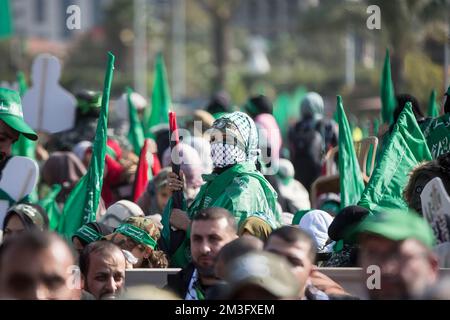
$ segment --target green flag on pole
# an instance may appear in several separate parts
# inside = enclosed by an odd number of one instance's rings
[[[13,21],[12,13],[10,4],[10,0],[0,0],[0,39],[7,38],[11,37],[12,36],[14,32]]]
[[[435,118],[439,116],[439,106],[437,102],[436,101],[436,91],[437,90],[433,89],[430,95],[428,106],[427,115],[430,117]]]
[[[281,94],[277,96],[274,102],[274,106],[273,115],[280,129],[283,139],[287,139],[288,128],[289,116],[290,98],[288,94],[286,93],[281,93]]]
[[[47,195],[42,199],[38,203],[47,213],[49,221],[49,229],[53,231],[57,230],[61,215],[60,209],[56,201],[56,197],[57,197],[62,188],[60,184],[55,184]]]
[[[381,83],[381,91],[380,93],[381,97],[382,109],[381,111],[383,122],[388,124],[392,124],[394,111],[396,107],[396,101],[394,87],[391,76],[391,67],[390,62],[389,49],[386,49],[386,54],[383,68],[382,72]]]
[[[87,173],[79,181],[69,195],[65,204],[58,229],[58,232],[68,239],[84,224],[95,221],[102,188],[105,162],[107,134],[107,129],[108,111],[110,92],[113,75],[115,56],[109,52],[108,55],[108,62],[105,77],[101,108],[96,131],[95,139],[93,144],[92,155]]]
[[[431,154],[421,130],[418,125],[412,110],[412,104],[408,102],[399,116],[386,147],[383,151],[369,182],[358,204],[372,211],[382,208],[394,208],[407,209],[407,205],[403,199],[403,191],[408,181],[410,171],[422,161],[428,161],[432,159]]]
[[[139,155],[145,139],[142,124],[139,120],[138,112],[132,101],[131,96],[133,92],[132,88],[127,88],[127,100],[129,115],[129,126],[128,139],[133,147],[134,153],[137,155]]]
[[[354,146],[351,129],[344,110],[341,96],[337,96],[337,108],[339,131],[339,146],[338,148],[340,180],[340,186],[341,208],[356,204],[360,199],[365,187]]]
[[[159,53],[156,58],[154,70],[154,76],[152,96],[152,104],[151,108],[145,108],[144,115],[143,125],[145,136],[152,139],[151,128],[159,124],[164,123],[168,124],[169,122],[168,113],[171,106],[171,97],[163,55]]]

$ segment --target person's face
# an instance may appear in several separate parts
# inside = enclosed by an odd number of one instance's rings
[[[207,277],[215,277],[214,268],[216,257],[218,253],[223,246],[236,238],[237,236],[231,227],[230,227],[226,218],[219,218],[221,219],[207,220],[197,220],[192,222],[190,244],[191,242],[191,253],[193,262],[197,269],[200,275]]]
[[[7,125],[1,119],[0,121],[0,161],[3,161],[7,156],[11,155],[12,144],[18,140],[19,136],[19,132],[18,132]]]
[[[73,274],[74,260],[69,250],[64,244],[56,242],[46,249],[37,252],[29,250],[7,254],[3,259],[2,266],[2,271],[0,274],[0,290],[2,298],[7,299],[32,300],[39,300],[56,299],[60,300],[79,299],[81,295],[81,279],[79,279],[78,286]]]
[[[157,191],[156,194],[157,204],[160,209],[163,210],[172,194],[172,193],[167,185]]]
[[[298,241],[294,243],[288,243],[278,236],[274,235],[275,236],[270,236],[266,243],[265,250],[286,258],[290,262],[293,274],[296,276],[299,282],[301,290],[300,292],[303,293],[308,279],[313,269],[313,262],[310,257],[309,253],[311,249],[310,244],[304,241]]]
[[[7,239],[7,238],[25,231],[25,227],[21,220],[20,219],[16,214],[12,214],[7,223],[4,227],[3,239]]]
[[[408,299],[420,296],[428,286],[434,283],[437,277],[438,265],[436,257],[424,246],[415,239],[409,239],[402,241],[394,241],[375,235],[364,235],[361,240],[361,246],[359,258],[360,264],[366,278],[375,274],[366,272],[369,266],[378,266],[380,269],[380,277],[379,281],[380,289],[369,290],[368,294],[371,299]]]
[[[150,248],[138,243],[131,238],[127,236],[123,235],[119,233],[116,233],[111,240],[111,241],[122,249],[131,252],[136,259],[137,257],[137,263],[133,265],[134,268],[138,268],[142,267],[143,261],[145,259],[147,259],[152,252]]]
[[[92,294],[97,299],[113,299],[119,296],[123,291],[125,283],[125,275],[126,263],[125,258],[122,252],[115,249],[113,252],[106,253],[95,253],[97,252],[91,253],[88,273],[86,279],[86,290]]]

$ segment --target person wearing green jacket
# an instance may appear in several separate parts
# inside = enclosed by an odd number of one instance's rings
[[[170,229],[184,230],[188,235],[191,219],[201,210],[210,207],[221,207],[230,211],[234,216],[238,225],[238,235],[249,234],[265,240],[272,231],[281,225],[281,214],[277,205],[277,194],[269,183],[256,168],[256,161],[259,153],[258,144],[258,132],[252,119],[243,112],[234,112],[223,116],[214,122],[211,133],[211,153],[214,169],[211,175],[203,175],[204,183],[196,197],[189,207],[185,211],[178,209],[166,210],[163,216],[163,238],[167,246],[170,241]],[[169,180],[169,187],[174,191],[182,190],[183,182],[176,174],[171,173]],[[171,202],[169,202],[167,209],[171,207]]]

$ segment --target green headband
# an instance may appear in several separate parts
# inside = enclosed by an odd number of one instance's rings
[[[156,248],[157,241],[151,237],[148,233],[141,229],[133,225],[124,223],[126,224],[121,224],[115,231],[131,238],[137,242],[148,246],[152,249]]]
[[[96,241],[101,239],[102,237],[102,235],[92,228],[86,225],[81,226],[74,235],[80,238],[86,242],[88,244]]]

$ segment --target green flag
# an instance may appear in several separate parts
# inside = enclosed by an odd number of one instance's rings
[[[12,13],[9,0],[0,0],[0,39],[4,38],[8,38],[12,35],[14,31],[13,24],[13,20]]]
[[[289,115],[290,99],[289,95],[285,93],[280,93],[282,94],[278,95],[274,102],[274,106],[273,115],[280,129],[283,139],[287,138],[288,127]]]
[[[359,200],[364,189],[364,183],[356,154],[352,137],[352,133],[342,104],[342,100],[341,96],[337,96],[337,107],[339,131],[339,150],[338,154],[339,158],[340,186],[341,208],[356,204]]]
[[[436,91],[437,90],[433,89],[430,95],[428,106],[427,115],[430,117],[435,118],[439,116],[439,106],[436,101]]]
[[[403,191],[408,181],[410,171],[422,161],[428,161],[432,159],[431,155],[424,137],[418,125],[412,110],[412,106],[409,101],[405,106],[393,128],[392,132],[386,147],[383,151],[366,188],[358,204],[372,211],[381,208],[396,208],[407,209],[407,205],[403,199]]]
[[[152,138],[151,129],[153,126],[163,123],[169,123],[168,113],[171,105],[171,100],[169,87],[163,55],[159,53],[156,58],[154,70],[154,76],[152,96],[152,104],[151,108],[145,108],[144,115],[143,126],[146,137]]]
[[[394,87],[391,76],[391,69],[390,62],[389,49],[386,49],[386,54],[383,68],[382,72],[381,83],[381,91],[380,93],[381,97],[382,109],[381,111],[383,122],[388,124],[392,124],[394,111],[396,107],[396,101]]]
[[[61,190],[61,185],[55,184],[47,195],[42,199],[38,203],[47,213],[49,221],[49,229],[53,231],[57,230],[61,215],[59,206],[56,201],[56,198]]]
[[[87,173],[79,181],[69,195],[65,204],[63,211],[62,218],[58,227],[58,231],[68,239],[84,224],[95,221],[103,183],[107,135],[108,109],[111,85],[113,76],[114,64],[115,56],[109,52],[107,68],[105,76],[101,108],[96,131],[95,139],[93,144],[92,155]]]
[[[131,95],[133,92],[131,88],[127,88],[127,99],[129,115],[129,126],[128,139],[133,147],[134,153],[137,155],[139,155],[145,139],[142,124],[139,120],[138,112],[131,99]]]

